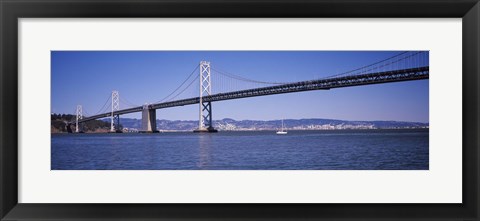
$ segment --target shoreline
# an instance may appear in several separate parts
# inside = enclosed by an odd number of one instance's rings
[[[365,131],[386,130],[405,130],[424,129],[428,131],[429,127],[416,127],[414,128],[370,128],[348,129],[287,129],[287,131],[356,131],[354,130],[361,131]],[[276,129],[267,129],[263,130],[220,130],[217,132],[274,132],[278,130]],[[160,132],[158,133],[185,133],[189,132],[193,133],[193,130],[159,130]],[[82,134],[110,134],[110,132],[85,132]],[[124,132],[120,134],[140,134],[140,132]],[[51,134],[69,134],[71,133],[63,132],[51,132]]]

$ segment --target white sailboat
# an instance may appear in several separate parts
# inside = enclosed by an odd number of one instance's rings
[[[284,127],[283,118],[282,120],[282,126],[281,130],[276,132],[277,135],[283,135],[287,134],[287,132]]]

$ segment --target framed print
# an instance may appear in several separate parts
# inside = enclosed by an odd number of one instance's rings
[[[86,0],[42,1],[6,1],[1,1],[1,131],[1,220],[59,219],[63,220],[104,219],[154,220],[187,219],[255,220],[270,219],[356,220],[365,219],[414,220],[478,220],[478,101],[479,1],[307,1],[303,2],[283,1],[238,2],[234,1],[92,1]]]

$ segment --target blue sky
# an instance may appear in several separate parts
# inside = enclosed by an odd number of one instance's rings
[[[122,99],[121,109],[127,108],[125,101],[138,105],[159,101],[178,87],[192,72],[202,60],[210,61],[213,69],[221,70],[249,79],[272,82],[291,82],[321,78],[345,72],[399,54],[399,51],[51,51],[51,93],[53,113],[74,113],[77,104],[82,104],[85,113],[96,114],[104,105],[112,90],[118,90]],[[214,119],[232,118],[238,120],[249,119],[256,120],[316,118],[351,120],[384,120],[429,122],[429,80],[414,81],[353,87],[275,95],[216,102],[212,104]],[[180,120],[198,120],[198,105],[186,106],[157,110],[157,119]],[[223,80],[216,72],[212,71],[212,86],[214,91],[218,88],[239,88],[243,83]],[[198,96],[199,82],[195,81],[190,88],[185,90],[178,98]],[[140,113],[121,116],[121,117],[140,118]],[[199,75],[197,70],[194,75]]]

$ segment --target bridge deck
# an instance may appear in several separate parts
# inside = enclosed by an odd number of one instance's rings
[[[205,102],[211,102],[259,96],[307,91],[316,90],[327,90],[335,88],[355,86],[396,82],[416,80],[427,79],[429,78],[429,66],[414,68],[372,73],[366,74],[340,77],[298,82],[266,87],[222,93],[206,96],[201,99]],[[154,104],[149,105],[149,109],[159,109],[180,106],[195,104],[199,103],[199,97],[191,98]],[[131,108],[115,111],[113,115],[119,115],[143,111],[142,105],[138,107]],[[78,121],[83,122],[112,116],[112,112],[109,112],[84,118]]]

